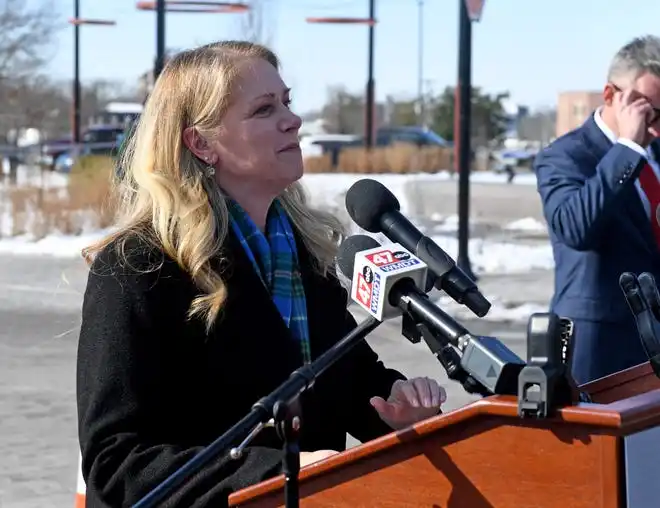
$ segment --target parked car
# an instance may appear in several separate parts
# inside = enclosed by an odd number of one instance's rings
[[[379,128],[376,133],[375,146],[388,146],[397,143],[406,143],[413,144],[420,147],[425,146],[452,147],[452,143],[446,140],[430,129],[417,126],[389,126]]]
[[[358,135],[342,134],[319,134],[317,135],[309,135],[305,136],[300,139],[300,145],[303,158],[312,157],[318,157],[326,154],[330,154],[332,166],[337,166],[339,154],[342,148],[360,139]]]
[[[431,146],[444,147],[448,148],[453,146],[453,143],[444,139],[432,130],[423,127],[411,126],[387,126],[377,129],[374,141],[374,146],[380,148],[402,143],[414,145],[418,147],[427,147]],[[361,136],[346,146],[365,146],[365,138]]]
[[[70,151],[66,151],[58,155],[55,159],[53,163],[53,171],[61,173],[70,173],[71,170],[74,164],[74,158]]]
[[[82,134],[81,145],[87,153],[94,154],[113,154],[117,148],[117,141],[119,137],[124,131],[124,127],[112,125],[98,125],[87,128]],[[55,161],[63,154],[71,151],[73,143],[70,137],[45,142],[42,146],[41,151],[40,163],[55,170]]]

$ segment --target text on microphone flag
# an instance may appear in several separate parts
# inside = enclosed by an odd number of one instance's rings
[[[356,253],[353,267],[351,296],[353,300],[372,316],[380,321],[401,315],[400,309],[389,302],[389,293],[393,285],[402,278],[409,278],[419,287],[424,287],[426,280],[427,269],[426,264],[412,254],[399,244],[393,244],[386,246],[379,246]]]

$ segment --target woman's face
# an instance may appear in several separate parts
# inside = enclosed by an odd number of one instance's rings
[[[302,120],[289,109],[289,91],[275,67],[265,60],[252,59],[240,65],[239,74],[233,88],[230,104],[219,126],[210,137],[201,158],[211,163],[216,169],[216,178],[219,184],[229,191],[234,186],[239,185],[257,192],[263,190],[277,195],[303,175],[303,162],[298,140],[298,133]]]

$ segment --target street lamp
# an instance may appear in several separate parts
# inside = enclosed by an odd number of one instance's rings
[[[374,28],[376,23],[375,14],[375,0],[369,0],[369,18],[353,18],[339,17],[307,18],[307,22],[314,23],[356,24],[365,24],[369,26],[368,35],[368,74],[366,90],[365,132],[365,139],[367,150],[372,150],[374,143],[374,119],[375,99],[374,66]]]
[[[244,3],[234,2],[210,1],[160,0],[153,1],[138,1],[136,5],[138,10],[152,11],[156,11],[156,57],[154,69],[154,83],[162,71],[165,61],[165,12],[192,13],[242,13],[249,10],[249,5]]]
[[[418,81],[417,85],[418,91],[418,122],[422,127],[426,127],[426,123],[425,102],[423,82],[424,62],[423,45],[424,47],[424,0],[417,0],[418,4]]]
[[[471,23],[480,20],[485,0],[459,0],[459,28],[458,83],[455,94],[454,137],[456,159],[459,176],[458,193],[458,242],[457,265],[470,277],[476,281],[476,277],[472,271],[469,256],[469,212],[471,145],[471,112],[472,96],[471,73],[472,40]]]
[[[74,26],[74,66],[73,97],[72,134],[74,146],[78,146],[80,142],[81,104],[80,65],[80,42],[79,27],[82,25],[100,25],[111,26],[117,24],[112,20],[85,19],[80,17],[80,0],[74,0],[74,17],[67,21]]]

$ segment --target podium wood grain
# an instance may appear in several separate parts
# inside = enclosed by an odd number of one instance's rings
[[[622,371],[582,385],[578,388],[582,391],[589,394],[594,402],[605,404],[660,388],[660,379],[656,376],[648,362],[641,364]]]
[[[430,419],[402,432],[390,434],[303,469],[300,476],[301,507],[356,507],[541,508],[616,508],[622,505],[621,469],[622,453],[620,436],[660,424],[660,389],[607,405],[593,404],[565,407],[554,418],[545,420],[523,420],[517,417],[517,403],[514,397],[489,397],[452,412]],[[282,476],[232,494],[229,505],[256,508],[284,506]]]

